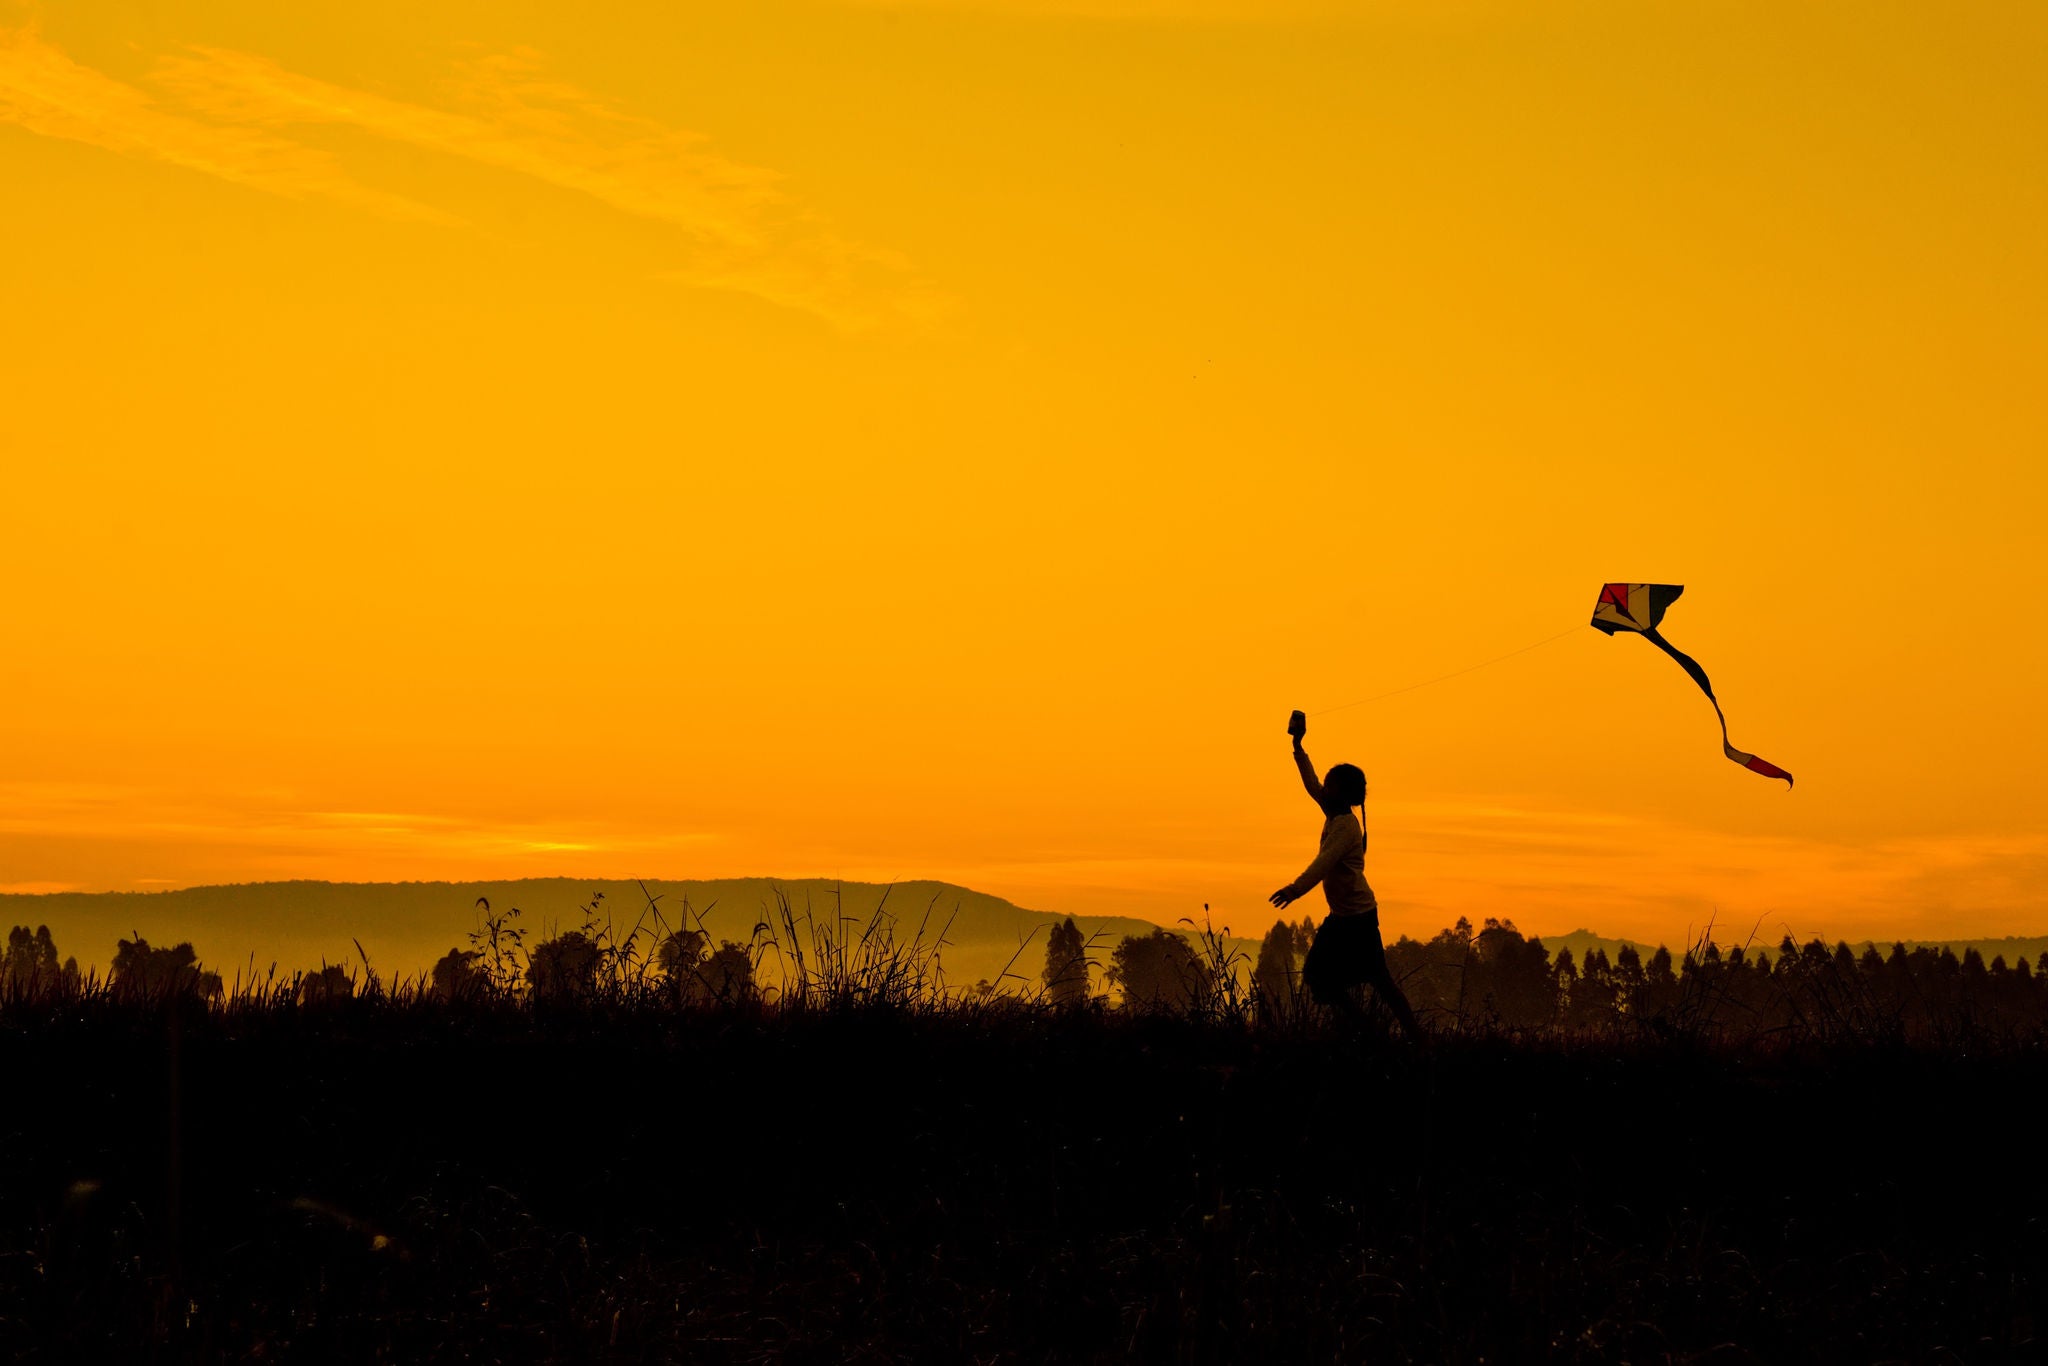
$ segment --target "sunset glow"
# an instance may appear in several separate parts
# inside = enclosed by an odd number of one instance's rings
[[[0,563],[8,641],[0,662],[0,891],[139,889],[265,879],[816,876],[947,879],[1044,910],[1224,921],[1255,935],[1316,842],[1282,729],[1291,707],[1314,715],[1307,750],[1368,772],[1372,877],[1390,939],[1466,915],[1672,941],[1705,924],[1850,938],[2042,932],[2043,812],[2048,386],[2048,10],[2040,6],[1226,3],[1222,0],[765,0],[753,3],[0,4]],[[1667,658],[1584,626],[1603,582],[1684,583],[1667,632],[1711,669],[1736,742],[1799,775],[1794,792],[1724,761],[1711,708]]]

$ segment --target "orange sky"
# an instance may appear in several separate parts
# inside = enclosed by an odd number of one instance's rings
[[[2037,5],[1235,3],[1231,0],[759,0],[719,8],[649,0],[0,4],[0,584],[0,888],[99,890],[283,877],[824,875],[951,878],[1040,908],[1268,924],[1262,897],[1307,862],[1318,827],[1288,765],[1283,719],[1451,672],[1584,622],[1604,579],[1684,582],[1666,633],[1712,671],[1738,743],[1799,775],[1793,794],[1723,761],[1705,700],[1644,642],[1582,632],[1485,670],[1314,721],[1314,757],[1360,761],[1372,777],[1373,876],[1390,931],[1429,932],[1459,912],[1673,940],[1700,923],[1852,936],[2040,932],[2048,845],[2040,801],[2048,350],[2048,11]]]

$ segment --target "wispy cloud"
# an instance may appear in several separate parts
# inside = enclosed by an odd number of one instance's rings
[[[1187,24],[1279,24],[1325,21],[1395,22],[1405,26],[1467,23],[1483,16],[1555,12],[1565,0],[1553,0],[1542,6],[1521,4],[1514,0],[839,0],[849,8],[996,15],[1029,19],[1068,19]]]
[[[1334,0],[1270,0],[1269,4],[1254,0],[840,0],[851,8],[944,11],[1014,15],[1027,17],[1162,21],[1251,21],[1325,15],[1346,8]]]
[[[391,219],[448,222],[443,211],[355,181],[329,154],[259,129],[206,122],[169,109],[147,92],[77,63],[30,28],[0,29],[0,120],[48,137],[86,144],[117,153],[169,164],[296,200],[324,199]]]
[[[1868,936],[2022,932],[2039,924],[2039,881],[2048,871],[2048,835],[1983,832],[1869,841],[1722,832],[1631,814],[1533,810],[1507,801],[1464,804],[1412,804],[1383,810],[1373,852],[1382,867],[1399,872],[1398,895],[1440,920],[1454,914],[1506,914],[1551,931],[1585,927],[1648,937],[1673,933],[1673,916],[1684,914],[1696,928],[1715,918],[1721,935],[1758,926],[1774,940],[1779,933]]]
[[[2048,834],[1977,832],[1879,840],[1737,833],[1623,812],[1547,809],[1506,798],[1430,802],[1375,798],[1368,870],[1390,934],[1428,935],[1459,917],[1509,916],[1526,930],[1556,934],[1579,928],[1675,943],[1712,923],[1723,942],[1748,935],[1905,938],[2039,932],[2042,882],[2048,879]],[[1266,893],[1302,867],[1314,847],[1296,834],[1247,860],[1154,848],[1129,854],[1050,849],[1042,856],[933,863],[900,856],[887,866],[854,857],[833,867],[852,877],[894,877],[906,866],[1039,908],[1173,920],[1211,904],[1215,923],[1249,934],[1273,922]],[[1323,913],[1319,895],[1296,912]]]
[[[701,133],[667,127],[551,76],[531,51],[489,56],[461,65],[430,105],[299,74],[257,54],[193,46],[159,57],[141,89],[79,64],[28,28],[0,31],[0,119],[43,134],[168,163],[295,199],[323,198],[389,217],[453,223],[448,210],[360,182],[326,150],[304,142],[308,129],[339,129],[493,168],[672,230],[677,262],[657,275],[696,287],[737,291],[813,313],[846,330],[934,319],[948,304],[899,254],[846,240],[790,191],[779,173],[722,156]]]
[[[544,78],[531,53],[489,58],[466,65],[449,91],[480,112],[471,115],[399,100],[293,73],[258,55],[196,47],[158,61],[150,79],[196,112],[237,126],[339,125],[521,174],[560,188],[577,191],[625,212],[670,223],[705,245],[732,250],[759,249],[767,242],[764,215],[783,204],[775,173],[726,160],[708,150],[706,138],[620,113],[571,86]]]
[[[652,830],[584,816],[518,819],[461,811],[426,812],[307,809],[286,793],[264,798],[245,793],[202,793],[58,783],[0,783],[0,891],[50,891],[89,887],[186,885],[208,879],[233,881],[258,876],[350,878],[366,866],[406,876],[495,875],[508,866],[554,872],[589,867],[588,859],[603,858],[630,867],[672,858],[716,843],[719,836],[707,831]]]

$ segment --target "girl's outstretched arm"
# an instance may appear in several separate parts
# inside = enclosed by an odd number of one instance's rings
[[[1343,832],[1327,828],[1316,857],[1298,879],[1272,894],[1269,900],[1274,906],[1284,908],[1310,891],[1336,868],[1346,850],[1346,841]]]
[[[1296,735],[1293,740],[1293,754],[1301,779],[1308,794],[1320,809],[1323,805],[1325,794],[1323,785],[1303,747],[1301,735]]]

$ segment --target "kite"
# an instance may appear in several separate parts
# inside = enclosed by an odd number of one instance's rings
[[[1739,750],[1729,742],[1726,721],[1706,673],[1697,662],[1668,643],[1657,630],[1666,610],[1684,591],[1681,585],[1612,583],[1604,584],[1590,625],[1610,636],[1622,630],[1635,631],[1672,657],[1688,673],[1713,704],[1723,732],[1724,754],[1732,761],[1759,774],[1793,783],[1792,775],[1765,760]]]

